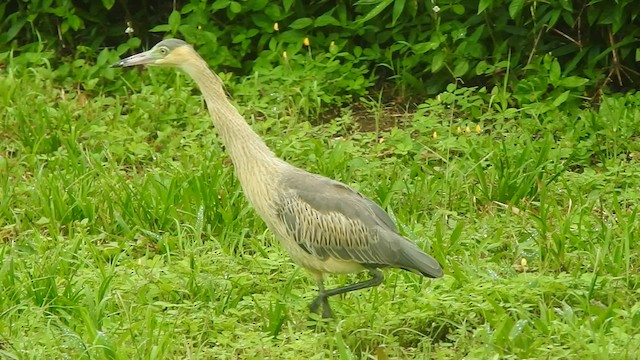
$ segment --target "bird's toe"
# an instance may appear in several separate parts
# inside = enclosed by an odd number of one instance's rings
[[[309,307],[310,312],[315,313],[317,313],[321,304],[325,301],[327,301],[321,296],[316,297],[311,303]]]
[[[334,317],[327,298],[324,298],[322,302],[323,307],[322,316],[323,318],[327,319],[332,318]]]

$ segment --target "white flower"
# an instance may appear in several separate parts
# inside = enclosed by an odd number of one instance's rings
[[[126,22],[127,27],[125,31],[125,33],[130,35],[131,34],[135,31],[134,30],[132,26],[132,23],[129,21]]]
[[[438,13],[440,11],[440,7],[436,5],[433,7],[433,11],[436,13]]]

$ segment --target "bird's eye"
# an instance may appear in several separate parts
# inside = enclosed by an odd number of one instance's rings
[[[164,47],[163,47],[159,49],[160,54],[163,55],[167,55],[168,53],[168,49]]]

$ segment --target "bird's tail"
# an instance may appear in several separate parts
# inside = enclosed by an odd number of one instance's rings
[[[417,272],[427,277],[438,278],[443,276],[443,271],[442,267],[437,260],[423,251],[415,244],[407,239],[403,239],[403,245],[401,251],[401,267],[411,271]]]

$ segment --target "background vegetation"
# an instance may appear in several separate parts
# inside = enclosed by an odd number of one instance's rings
[[[0,5],[0,46],[5,48],[4,59],[21,52],[45,52],[51,58],[68,62],[70,57],[104,66],[98,56],[101,49],[117,46],[117,55],[152,45],[166,34],[180,37],[195,45],[212,66],[219,70],[230,70],[243,76],[267,72],[286,65],[282,55],[285,51],[291,57],[315,56],[315,66],[330,71],[344,65],[343,74],[353,70],[351,82],[330,84],[329,94],[362,95],[373,81],[400,97],[439,93],[450,83],[491,87],[504,85],[513,96],[508,100],[519,105],[557,96],[567,91],[597,101],[604,88],[610,86],[617,91],[635,87],[638,79],[640,29],[636,24],[640,11],[633,0],[603,1],[449,0],[352,0],[330,1],[205,0],[148,2],[69,0],[14,1]],[[361,75],[367,83],[355,85],[351,83]],[[66,78],[69,74],[61,71],[59,78]],[[303,45],[307,37],[309,46]]]
[[[631,0],[605,1],[417,1],[413,0],[351,1],[211,1],[141,2],[37,0],[0,3],[0,357],[13,359],[66,358],[325,359],[456,358],[636,358],[640,347],[639,263],[640,95],[636,92],[639,28],[634,24],[640,11]],[[245,200],[195,87],[184,75],[162,69],[144,71],[107,68],[118,58],[148,47],[166,35],[187,39],[218,70],[247,120],[280,156],[303,168],[340,180],[365,193],[393,214],[403,232],[445,264],[446,277],[431,281],[403,271],[387,271],[384,286],[333,299],[336,320],[324,321],[308,315],[306,307],[316,292],[312,279],[296,268]],[[335,276],[330,287],[356,280]]]

